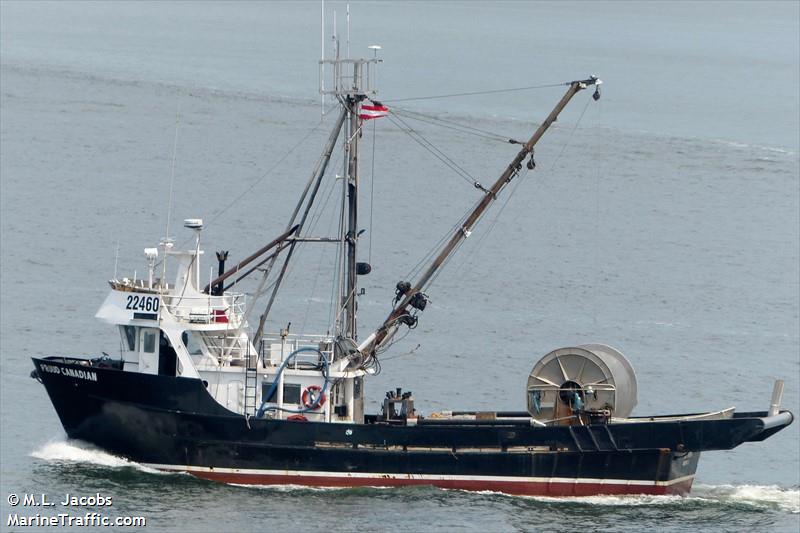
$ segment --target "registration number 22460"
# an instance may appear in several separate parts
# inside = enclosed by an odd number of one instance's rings
[[[128,295],[126,303],[126,309],[131,310],[157,312],[159,308],[159,298],[150,296]]]

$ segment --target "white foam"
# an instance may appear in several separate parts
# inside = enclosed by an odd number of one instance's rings
[[[351,491],[357,489],[380,490],[397,490],[397,487],[369,486],[348,486],[336,487],[314,486],[291,484],[251,484],[227,483],[227,485],[245,488],[274,491],[277,492],[286,492],[288,493],[297,491],[316,492]]]
[[[151,473],[166,473],[140,465],[135,462],[105,452],[85,442],[74,440],[51,440],[29,454],[33,457],[50,462],[82,463],[111,468],[134,468],[141,471]]]
[[[644,506],[671,505],[683,503],[687,498],[675,495],[670,495],[664,496],[639,494],[641,495],[605,495],[576,497],[522,496],[522,497],[544,502],[553,503],[577,503],[601,506]]]
[[[740,503],[760,507],[775,508],[795,514],[800,514],[800,488],[783,488],[776,485],[705,485],[699,484],[694,487],[690,497],[726,503]]]
[[[711,485],[695,484],[690,494],[685,496],[671,495],[658,496],[654,495],[635,495],[572,497],[553,497],[535,496],[525,497],[533,500],[556,503],[578,503],[602,506],[642,506],[679,505],[696,503],[725,505],[730,504],[742,504],[756,507],[777,509],[794,514],[800,514],[800,488],[784,488],[774,485],[765,486],[757,485]],[[487,490],[486,494],[493,494]]]

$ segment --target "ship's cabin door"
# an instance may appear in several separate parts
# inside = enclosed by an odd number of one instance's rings
[[[140,328],[139,335],[139,372],[149,374],[157,374],[159,369],[159,338],[160,330],[156,328]]]
[[[158,374],[160,375],[176,377],[177,355],[168,338],[163,331],[159,331],[159,355]]]

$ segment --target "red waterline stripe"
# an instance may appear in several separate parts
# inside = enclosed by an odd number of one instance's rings
[[[540,496],[581,496],[642,494],[655,495],[681,495],[690,492],[693,477],[670,485],[631,485],[620,483],[548,482],[476,480],[427,479],[366,478],[283,475],[203,471],[188,471],[193,475],[200,478],[227,483],[251,485],[295,485],[317,487],[360,487],[417,486],[424,485],[447,489],[456,489],[472,491],[492,491],[515,495]]]

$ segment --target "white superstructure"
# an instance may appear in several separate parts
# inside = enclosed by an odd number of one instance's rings
[[[350,361],[347,357],[336,358],[336,339],[330,336],[296,335],[284,331],[277,335],[264,335],[256,347],[252,342],[245,316],[245,295],[227,291],[221,294],[202,286],[199,278],[201,251],[198,238],[195,250],[173,251],[169,244],[163,246],[165,256],[178,264],[175,282],[170,284],[153,277],[157,249],[149,248],[145,251],[150,275],[146,281],[124,278],[110,280],[111,290],[96,314],[97,318],[117,326],[120,334],[123,371],[201,379],[214,399],[229,410],[248,416],[264,416],[283,419],[293,416],[302,416],[309,420],[331,422],[363,422],[363,370],[349,369]],[[203,222],[190,218],[185,225],[199,232]]]

